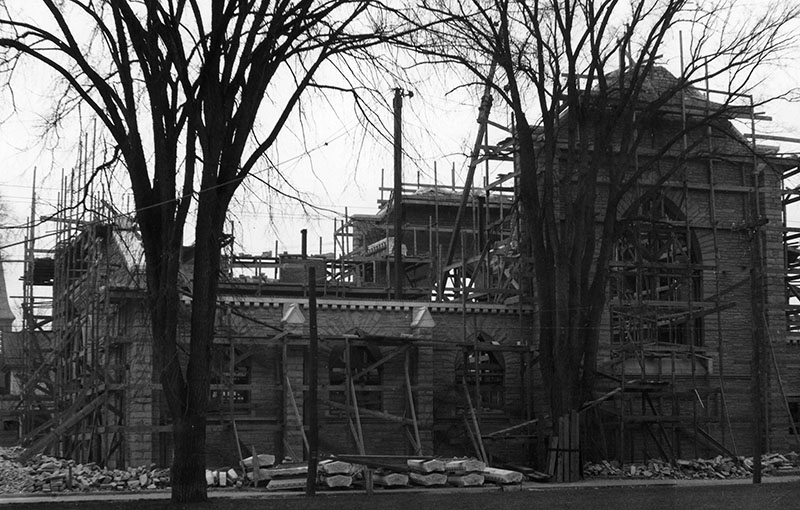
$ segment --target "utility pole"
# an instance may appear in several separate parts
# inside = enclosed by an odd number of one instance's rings
[[[394,88],[393,108],[394,112],[394,205],[394,247],[395,289],[394,296],[396,300],[402,299],[403,289],[403,279],[405,275],[402,256],[402,224],[403,220],[402,207],[402,110],[403,96],[413,97],[413,92],[404,93],[403,88]]]
[[[309,319],[309,368],[308,407],[308,467],[306,485],[306,496],[315,496],[315,490],[317,474],[318,460],[318,374],[317,366],[318,360],[317,304],[316,299],[316,277],[314,265],[308,265],[307,269],[309,293],[308,297]]]

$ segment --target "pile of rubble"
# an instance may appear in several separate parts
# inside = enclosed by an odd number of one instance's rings
[[[319,487],[330,489],[364,488],[370,476],[374,486],[388,488],[415,486],[431,487],[448,485],[458,487],[480,486],[487,482],[499,485],[519,484],[525,478],[521,472],[490,467],[476,458],[461,458],[439,459],[433,458],[411,459],[371,456],[345,456],[348,460],[325,459],[319,463],[316,480]],[[264,487],[268,490],[282,490],[305,489],[309,465],[305,463],[285,463],[274,466],[274,457],[267,455],[258,455],[258,468],[253,466],[252,458],[244,459],[245,477],[240,477],[236,470],[225,468],[206,471],[206,479],[209,486],[231,486],[242,487],[244,478],[257,487]]]
[[[493,468],[474,458],[436,459],[427,458],[396,461],[390,463],[355,459],[324,460],[319,465],[317,484],[324,488],[338,488],[363,487],[368,472],[375,486],[385,487],[422,486],[444,486],[469,487],[490,483],[502,485],[518,484],[525,478],[521,472]],[[170,485],[169,470],[150,466],[122,470],[102,468],[93,463],[79,464],[71,460],[40,456],[24,465],[16,461],[20,448],[0,448],[0,494],[32,492],[83,491],[129,491],[163,489]],[[752,475],[752,458],[719,456],[712,459],[678,460],[670,463],[656,458],[645,463],[620,465],[616,460],[585,464],[583,473],[588,478],[693,479],[714,479],[745,478]],[[244,460],[244,468],[221,468],[206,471],[206,479],[208,486],[241,488],[247,486],[264,487],[268,490],[301,489],[305,487],[307,468],[306,463],[290,463],[276,464],[273,455],[259,455],[254,463],[252,457]],[[800,475],[800,455],[792,452],[787,454],[767,454],[762,457],[762,473],[767,476]]]
[[[104,490],[102,491],[154,489],[169,487],[169,470],[152,467],[141,467],[122,470],[101,468],[96,463],[79,464],[74,461],[46,456],[39,456],[25,465],[21,465],[15,460],[21,449],[12,448],[8,449],[0,449],[0,494],[31,492],[83,491]]]
[[[141,467],[122,470],[102,468],[94,463],[80,464],[70,460],[40,455],[24,465],[15,460],[23,449],[17,448],[0,448],[0,494],[33,492],[90,491],[132,491],[162,489],[170,486],[169,470],[152,467]],[[365,463],[325,460],[319,463],[317,485],[323,488],[349,488],[364,487],[368,469],[375,487],[432,486],[449,486],[465,487],[482,485],[486,482],[500,485],[519,484],[523,478],[523,473],[489,467],[485,463],[473,458],[439,459],[428,458],[417,460],[411,459],[389,464],[372,465],[368,459]],[[209,487],[263,487],[269,490],[304,489],[307,477],[307,463],[284,463],[276,465],[274,456],[261,454],[255,460],[251,457],[243,460],[243,467],[211,469],[206,471],[206,481]]]
[[[712,459],[677,460],[673,463],[658,459],[652,459],[645,463],[620,465],[617,461],[603,461],[599,463],[588,463],[584,465],[583,473],[586,478],[623,477],[649,479],[716,479],[746,478],[752,476],[753,458],[737,457],[737,458],[718,456]],[[766,475],[795,475],[800,474],[800,455],[793,452],[786,454],[766,454],[762,456],[762,473]]]

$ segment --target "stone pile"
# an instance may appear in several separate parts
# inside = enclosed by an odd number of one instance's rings
[[[148,467],[129,468],[125,470],[105,469],[94,463],[79,464],[71,460],[59,459],[47,456],[38,456],[24,466],[15,461],[21,449],[0,449],[0,493],[80,491],[124,491],[165,488],[169,486],[169,469],[158,469],[152,466]]]
[[[38,456],[24,466],[16,461],[20,448],[0,448],[0,494],[72,491],[133,491],[169,488],[169,470],[149,467],[130,468],[125,470],[105,469],[93,463],[79,464],[73,461],[45,456]],[[393,487],[411,484],[427,486],[453,485],[463,487],[482,485],[484,481],[499,484],[518,484],[524,476],[519,472],[491,468],[474,458],[442,460],[409,460],[405,469],[396,471],[376,470],[374,480],[377,486]],[[711,459],[677,460],[674,464],[655,458],[645,463],[621,465],[614,460],[584,465],[583,475],[589,478],[610,477],[652,479],[715,479],[744,478],[752,475],[752,458],[719,456]],[[259,485],[273,490],[298,489],[305,487],[306,464],[286,464],[259,470]],[[353,487],[355,478],[362,478],[364,466],[329,460],[320,463],[318,482],[322,487],[335,488]],[[765,454],[762,458],[762,473],[768,476],[800,475],[800,455],[792,452],[787,454]],[[220,468],[206,473],[209,486],[238,487],[249,485],[236,469]],[[247,474],[249,479],[253,474],[252,469]],[[395,474],[405,479],[397,481]]]
[[[744,478],[751,476],[753,463],[751,458],[740,457],[736,458],[719,456],[711,459],[678,460],[673,464],[660,459],[651,459],[645,463],[620,465],[617,461],[603,461],[599,463],[586,463],[583,470],[584,476],[590,478],[621,477],[651,479],[721,479]],[[793,452],[785,455],[777,454],[766,454],[762,456],[762,473],[768,475],[793,474],[800,474],[798,455]]]

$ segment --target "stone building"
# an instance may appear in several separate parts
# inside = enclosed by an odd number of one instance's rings
[[[235,465],[248,448],[282,458],[304,459],[304,433],[310,402],[305,398],[311,369],[318,373],[320,450],[326,453],[473,455],[481,437],[493,462],[543,463],[550,418],[537,361],[536,298],[522,292],[517,232],[516,169],[510,171],[467,191],[454,185],[404,185],[401,195],[402,232],[394,232],[395,200],[381,200],[378,214],[348,217],[337,227],[334,254],[225,255],[215,333],[207,459],[210,466]],[[655,150],[691,119],[720,106],[691,88],[678,104],[668,101],[654,118],[636,157],[657,163],[640,178],[623,205],[601,335],[598,395],[608,398],[581,415],[599,426],[583,429],[582,445],[586,455],[626,461],[658,456],[674,458],[750,452],[752,441],[752,356],[755,337],[764,357],[766,449],[792,449],[800,399],[800,384],[793,319],[798,293],[790,294],[797,251],[785,225],[785,206],[796,190],[785,191],[784,182],[797,172],[797,162],[754,143],[737,129],[736,117],[757,115],[752,109],[732,108],[667,152]],[[114,465],[167,464],[172,456],[169,420],[155,372],[144,298],[142,250],[133,224],[94,220],[70,223],[78,226],[63,235],[51,262],[52,310],[53,355],[26,369],[54,388],[50,435],[35,437],[48,425],[26,428],[31,452],[49,447],[64,455]],[[317,367],[308,366],[308,266],[315,267],[320,351]],[[514,140],[507,138],[483,151],[471,164],[490,159],[513,162]],[[653,94],[676,79],[658,67],[649,86]],[[184,314],[191,307],[191,281],[183,276]],[[185,275],[191,275],[192,249],[184,249]],[[759,316],[768,324],[762,335],[752,325]],[[403,275],[403,289],[394,289],[398,269]],[[28,346],[38,338],[29,323]],[[396,241],[402,245],[400,261],[393,252]]]

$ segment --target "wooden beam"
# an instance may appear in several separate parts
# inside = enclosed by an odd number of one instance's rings
[[[358,379],[369,372],[382,365],[397,355],[402,353],[408,350],[408,345],[404,345],[390,352],[377,361],[368,366],[352,376],[352,379]]]
[[[297,404],[288,375],[285,378],[289,398],[295,418],[297,419],[301,432],[304,445],[307,451],[309,451],[309,444],[304,427],[301,414],[300,413]]]
[[[85,417],[102,404],[106,397],[106,394],[101,394],[76,413],[70,416],[63,422],[57,426],[46,435],[35,442],[21,453],[17,459],[22,465],[32,458],[35,454],[39,453],[52,444],[57,441],[66,430],[80,422]]]
[[[488,458],[483,443],[479,424],[477,418],[467,386],[465,378],[462,378],[462,384],[472,421],[475,428],[475,434],[478,445],[480,449],[481,459],[488,464]]]
[[[413,394],[410,378],[409,368],[410,362],[410,351],[406,350],[405,355],[404,368],[405,384],[409,406],[411,413],[413,425],[415,443],[415,454],[422,454],[422,448],[419,429],[417,419]]]
[[[476,169],[479,163],[480,150],[487,128],[487,123],[491,109],[492,98],[490,94],[497,63],[493,60],[485,83],[479,113],[479,127],[471,157],[471,161],[469,165],[461,200],[453,226],[453,233],[449,242],[443,265],[445,267],[451,264],[455,253],[455,246],[460,236],[461,223],[470,197],[470,191]],[[445,284],[445,275],[438,275],[438,296],[441,301]]]
[[[320,401],[332,408],[344,410],[344,411],[357,410],[359,414],[376,418],[379,418],[405,425],[413,425],[412,420],[402,417],[390,414],[385,412],[377,411],[355,406],[348,406],[344,404],[325,399],[321,399]]]
[[[493,438],[502,435],[508,434],[508,433],[530,425],[534,425],[538,424],[539,420],[538,418],[523,422],[519,424],[515,425],[496,431],[487,434],[482,437],[487,438]]]

